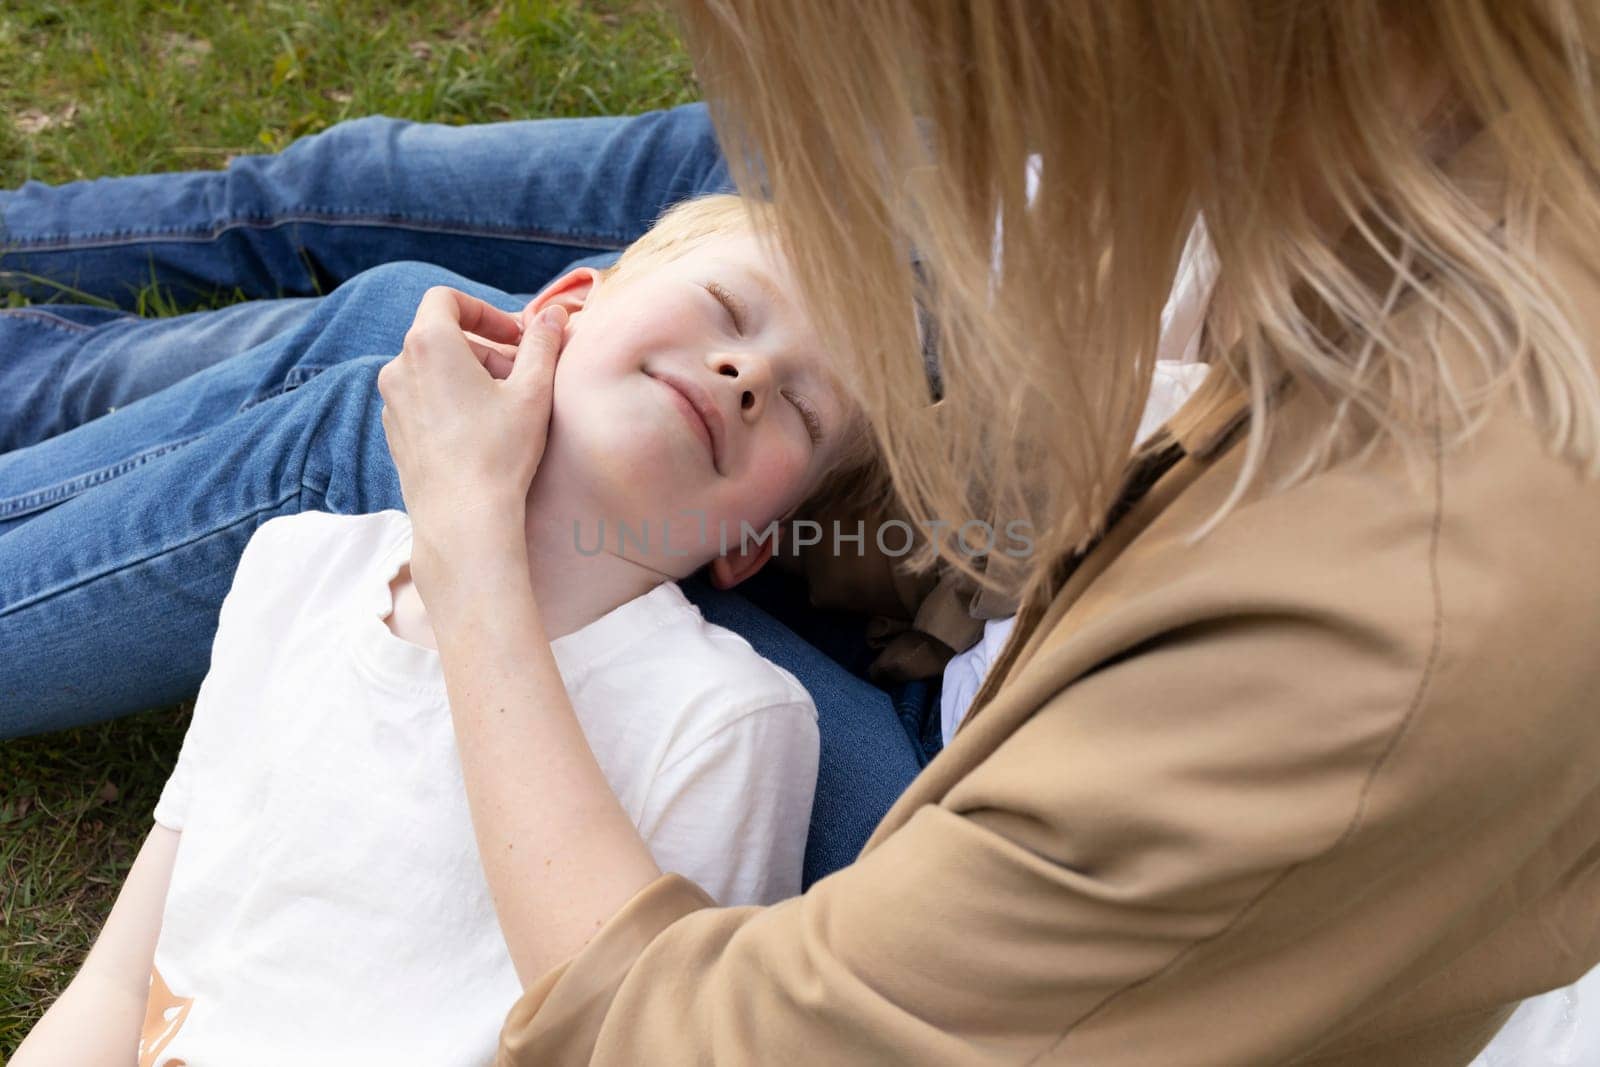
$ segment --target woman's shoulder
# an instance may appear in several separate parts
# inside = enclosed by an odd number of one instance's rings
[[[1111,639],[1102,653],[1115,657],[1185,634],[1228,633],[1258,676],[1288,668],[1307,706],[1319,703],[1311,691],[1363,692],[1398,715],[1415,700],[1447,701],[1453,715],[1501,713],[1489,705],[1514,693],[1528,715],[1543,707],[1554,722],[1578,713],[1575,685],[1600,686],[1593,649],[1600,646],[1600,573],[1593,556],[1600,543],[1600,483],[1549,449],[1535,425],[1507,394],[1468,439],[1451,442],[1439,436],[1408,447],[1394,442],[1350,457],[1285,488],[1260,487],[1225,509],[1245,457],[1242,441],[1210,460],[1197,460],[1169,501],[1058,617],[1048,640],[1062,645],[1093,631]],[[1392,690],[1380,699],[1374,688],[1382,678]]]
[[[1486,803],[1526,790],[1585,746],[1600,760],[1590,694],[1600,690],[1600,610],[1600,485],[1545,448],[1539,433],[1508,398],[1469,441],[1408,454],[1397,445],[1336,463],[1287,488],[1254,490],[1225,510],[1244,459],[1242,442],[1179,462],[1071,573],[1048,604],[1025,610],[992,690],[954,740],[945,785],[991,798],[996,784],[1020,807],[1058,808],[1067,820],[1086,803],[1124,805],[1123,791],[1148,772],[1150,788],[1177,796],[1171,780],[1198,777],[1265,798],[1278,789],[1298,795],[1301,814],[1321,813],[1317,830],[1294,818],[1260,824],[1283,856],[1308,855],[1338,839],[1379,781],[1448,817],[1451,790],[1429,792],[1448,779]],[[1039,753],[1072,765],[1032,766]],[[1506,759],[1506,738],[1515,736],[1518,758]]]

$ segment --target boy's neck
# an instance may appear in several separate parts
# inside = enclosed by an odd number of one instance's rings
[[[535,479],[527,507],[525,529],[534,594],[547,635],[553,640],[582,628],[617,607],[651,590],[670,577],[608,551],[580,551],[580,532],[585,543],[599,528],[599,518],[577,505],[578,494],[563,491],[556,476]],[[390,582],[394,608],[386,621],[392,632],[404,639],[427,648],[437,648],[423,603],[411,582],[408,566]]]
[[[584,506],[582,494],[570,491],[562,484],[559,470],[542,468],[530,491],[525,527],[534,594],[548,635],[552,640],[581,628],[617,607],[650,591],[671,577],[606,549],[595,551],[593,541],[603,518]]]

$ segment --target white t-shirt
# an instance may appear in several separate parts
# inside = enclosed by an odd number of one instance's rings
[[[412,531],[406,515],[392,511],[357,517],[310,513],[268,521],[250,539],[223,607],[212,658],[178,762],[154,812],[157,823],[182,832],[158,942],[142,1062],[206,1065],[401,1063],[440,1065],[488,1063],[506,1013],[520,992],[480,867],[437,653],[399,639],[383,621],[392,608],[389,583],[409,558]],[[800,683],[730,631],[711,625],[669,581],[552,644],[554,655],[596,760],[663,868],[689,876],[724,904],[768,903],[798,892],[819,750],[815,706]]]

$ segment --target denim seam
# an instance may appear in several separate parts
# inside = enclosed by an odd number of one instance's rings
[[[329,368],[325,367],[310,367],[296,366],[289,370],[280,384],[273,389],[250,399],[237,409],[236,414],[240,414],[262,403],[275,398],[302,386]]]
[[[71,584],[42,591],[16,603],[0,607],[0,618],[27,608],[48,598],[60,596],[134,566],[142,565],[155,556],[174,552],[186,548],[223,533],[243,523],[251,521],[263,513],[279,509],[289,500],[299,495],[301,491],[298,486],[294,491],[273,503],[261,507],[224,525],[205,532],[180,543],[163,547],[157,552],[153,552],[136,560],[130,560],[91,574],[81,576]]]
[[[473,236],[536,241],[572,247],[595,247],[605,251],[615,251],[626,247],[630,240],[624,235],[577,232],[558,233],[553,231],[497,227],[438,218],[438,224],[430,224],[430,216],[388,216],[326,211],[232,220],[208,227],[182,227],[110,231],[50,239],[29,239],[12,236],[3,251],[59,251],[121,246],[150,240],[199,243],[213,240],[234,229],[269,230],[302,223],[390,228],[460,236]]]
[[[17,308],[15,309],[4,309],[0,314],[10,318],[32,320],[40,325],[73,333],[90,332],[98,327],[95,325],[73,322],[51,313],[33,308]]]
[[[64,502],[95,486],[111,480],[150,461],[186,445],[204,435],[196,434],[158,447],[115,464],[25,495],[0,500],[0,520],[10,520],[27,513]]]

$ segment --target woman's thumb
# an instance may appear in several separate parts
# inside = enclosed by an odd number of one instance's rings
[[[547,379],[562,348],[568,314],[560,304],[551,304],[525,323],[509,378],[510,382],[527,384],[542,377]]]

